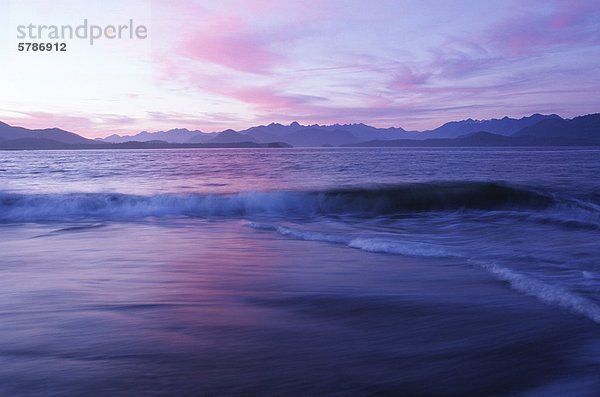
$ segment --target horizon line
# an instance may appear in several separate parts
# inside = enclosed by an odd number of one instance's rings
[[[357,125],[363,125],[381,130],[392,129],[401,129],[408,133],[423,133],[433,131],[449,123],[470,121],[479,122],[508,119],[518,120],[531,117],[536,115],[545,116],[556,116],[564,120],[568,120],[584,116],[595,114],[600,112],[583,114],[566,118],[556,113],[549,113],[535,112],[525,116],[519,117],[505,115],[501,117],[494,117],[486,119],[463,118],[459,120],[448,120],[434,128],[422,130],[407,130],[400,126],[377,127],[364,122],[351,122],[345,123],[341,122],[337,122],[329,124],[322,124],[318,123],[304,124],[295,120],[289,123],[274,121],[253,125],[239,129],[227,128],[221,130],[207,131],[196,129],[191,129],[184,127],[175,127],[163,130],[156,130],[144,129],[126,133],[122,135],[118,133],[113,133],[109,132],[104,136],[100,137],[88,138],[85,133],[78,132],[73,130],[60,127],[55,125],[41,128],[29,127],[22,125],[17,125],[0,120],[0,122],[15,128],[22,128],[30,130],[41,130],[58,129],[76,134],[92,140],[104,139],[116,135],[120,137],[133,136],[144,132],[152,134],[154,133],[165,132],[176,130],[185,130],[191,132],[209,134],[220,133],[231,130],[237,132],[259,127],[267,127],[271,125],[279,125],[287,127],[297,124],[303,127],[323,127]]]

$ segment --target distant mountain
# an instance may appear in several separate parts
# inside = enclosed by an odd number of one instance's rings
[[[522,129],[544,120],[562,120],[562,118],[556,114],[544,115],[536,113],[530,116],[517,119],[506,117],[501,119],[479,120],[468,119],[466,120],[448,122],[433,130],[423,132],[417,135],[418,139],[441,138],[455,138],[473,132],[484,131],[505,136],[509,136],[514,134]]]
[[[572,119],[551,119],[543,120],[533,125],[526,127],[514,134],[515,137],[524,137],[537,138],[538,140],[555,139],[561,139],[573,141],[597,141],[600,145],[600,113],[576,117]]]
[[[411,139],[385,140],[377,140],[357,143],[343,146],[364,147],[468,147],[505,146],[522,145],[522,143],[513,142],[513,138],[487,132],[481,131],[467,134],[456,138],[434,138],[421,140]]]
[[[22,140],[24,139],[29,141],[38,139],[39,140],[53,141],[63,144],[94,144],[96,143],[92,140],[84,138],[74,133],[57,128],[41,129],[29,129],[11,126],[5,123],[0,123],[0,141],[5,144],[9,141],[16,140]]]
[[[116,144],[106,143],[101,147],[104,149],[160,149],[189,148],[281,148],[292,147],[284,143],[277,143],[261,144],[253,142],[242,142],[220,143],[170,143],[162,141],[148,141],[146,142],[132,141]]]
[[[221,132],[206,133],[198,130],[192,131],[185,129],[175,129],[167,131],[150,132],[144,131],[134,135],[119,136],[115,134],[98,140],[103,142],[120,143],[133,141],[144,142],[159,140],[171,143],[206,143],[210,142],[221,143],[248,142],[264,143],[281,142],[297,146],[317,146],[328,145],[337,146],[362,141],[378,139],[382,140],[417,137],[417,133],[404,131],[401,127],[377,128],[361,123],[356,124],[310,125],[303,125],[297,122],[293,122],[288,125],[274,123],[252,127],[247,129],[238,131],[228,130]]]
[[[20,127],[16,127],[0,122],[0,150],[57,150],[80,149],[140,149],[163,148],[225,148],[229,147],[244,148],[256,148],[260,147],[281,148],[291,146],[282,142],[272,142],[264,144],[252,142],[250,137],[240,135],[231,129],[220,134],[214,133],[206,134],[201,132],[202,138],[215,138],[215,142],[191,143],[175,143],[157,139],[137,141],[131,139],[135,137],[143,139],[150,137],[154,138],[162,135],[153,133],[142,133],[137,136],[115,137],[122,138],[123,142],[105,142],[101,140],[93,140],[82,137],[74,133],[55,128],[47,129],[32,130]],[[182,133],[186,135],[191,132],[171,130],[166,132],[169,137],[174,137],[173,133]],[[231,137],[233,136],[244,141],[237,141]]]
[[[283,141],[292,145],[292,146],[305,147],[337,146],[359,142],[361,140],[351,133],[345,130],[338,129],[330,131],[324,131],[318,128],[306,128],[291,133],[283,137]]]
[[[432,138],[421,140],[408,139],[390,140],[373,140],[344,146],[369,147],[505,147],[528,146],[600,146],[600,114],[592,114],[571,119],[545,119],[522,129],[510,136],[481,131],[465,134],[455,138]]]
[[[510,143],[511,138],[500,134],[496,134],[484,131],[478,131],[480,132],[469,133],[453,139],[452,140],[459,143],[480,144],[484,146],[488,145],[492,146],[503,145]]]
[[[114,134],[104,138],[99,138],[98,141],[113,143],[121,143],[133,141],[140,142],[146,142],[159,140],[171,143],[184,143],[192,141],[195,143],[200,143],[207,142],[217,134],[215,133],[205,133],[199,130],[195,130],[191,131],[187,129],[170,129],[172,130],[152,132],[143,131],[134,135],[128,135],[122,136]]]
[[[225,143],[235,143],[248,142],[252,142],[256,143],[256,140],[252,137],[247,135],[243,135],[231,129],[229,129],[219,133],[214,137],[207,142],[210,143],[216,143],[220,144]]]
[[[42,138],[20,138],[18,139],[4,140],[0,140],[0,150],[59,150],[72,148],[77,145],[69,144],[65,143],[54,140]]]
[[[262,125],[239,131],[240,134],[251,137],[254,141],[263,143],[281,141],[283,137],[300,130],[306,128],[298,123],[294,122],[287,126],[277,123],[272,123],[266,126]]]
[[[382,128],[378,128],[361,123],[357,124],[343,124],[345,125],[336,124],[328,126],[320,126],[318,127],[324,131],[328,131],[343,130],[348,132],[360,140],[366,140],[375,139],[386,140],[406,138],[411,139],[416,138],[418,133],[416,132],[408,132],[402,128],[398,127]]]
[[[18,150],[23,149],[61,149],[70,148],[76,145],[80,146],[84,145],[96,147],[98,143],[94,141],[80,136],[74,133],[57,128],[39,129],[28,129],[21,127],[16,127],[0,122],[0,149]]]
[[[317,124],[309,125],[303,125],[297,122],[287,125],[276,123],[251,127],[240,131],[229,130],[221,132],[206,133],[198,130],[192,131],[185,129],[173,129],[168,131],[148,132],[144,131],[134,135],[123,136],[113,135],[100,140],[104,142],[120,143],[130,141],[136,141],[145,142],[155,140],[160,140],[172,143],[208,143],[215,139],[217,143],[249,142],[265,143],[283,142],[296,146],[316,146],[329,145],[336,146],[355,143],[359,141],[379,141],[405,139],[426,139],[457,138],[466,134],[483,131],[499,135],[510,136],[527,127],[532,126],[544,120],[559,121],[563,120],[560,116],[553,114],[545,115],[537,113],[520,119],[505,117],[500,119],[478,120],[468,119],[460,121],[451,121],[435,129],[421,132],[415,131],[407,131],[400,127],[378,128],[361,123],[322,125]]]
[[[109,149],[132,148],[234,147],[284,147],[288,146],[309,147],[336,146],[426,147],[493,146],[600,146],[600,112],[571,119],[563,119],[556,115],[545,115],[537,114],[519,119],[508,118],[485,120],[466,120],[447,123],[433,130],[425,132],[408,132],[401,128],[377,128],[363,124],[303,125],[296,122],[286,125],[275,123],[250,128],[239,132],[231,129],[220,132],[208,133],[178,129],[150,133],[146,131],[127,136],[112,135],[100,140],[90,140],[73,133],[56,128],[34,130],[12,126],[0,122],[0,149],[80,149],[103,148]]]
[[[361,123],[357,124],[309,125],[302,125],[297,122],[293,122],[289,125],[284,125],[277,123],[272,123],[266,126],[263,125],[249,128],[245,130],[239,131],[241,134],[250,136],[258,142],[265,142],[281,141],[289,143],[293,145],[295,143],[305,147],[309,144],[320,146],[324,144],[337,146],[336,145],[355,142],[356,139],[364,141],[378,139],[384,140],[388,139],[409,138],[415,137],[414,133],[410,133],[399,127],[384,128],[378,128],[367,125]],[[349,134],[346,141],[343,140],[339,131],[344,131]],[[301,138],[302,132],[312,135],[309,137]],[[324,135],[322,139],[318,139],[314,136],[318,134]],[[326,137],[327,135],[333,133],[336,137]]]

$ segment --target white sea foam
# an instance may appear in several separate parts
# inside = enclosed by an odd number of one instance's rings
[[[181,216],[201,217],[212,216],[239,216],[256,214],[265,215],[310,215],[319,210],[317,203],[305,195],[289,192],[246,192],[236,194],[222,195],[166,194],[150,196],[142,196],[111,193],[84,193],[39,195],[25,195],[0,193],[0,220],[9,221],[40,221],[90,218],[99,219],[136,219],[148,217]]]
[[[595,322],[600,324],[600,306],[586,298],[559,286],[548,284],[504,267],[493,264],[478,264],[483,268],[499,279],[508,282],[515,290],[537,298],[541,301],[550,304],[554,304],[585,316]]]
[[[309,241],[319,241],[346,245],[349,247],[371,252],[394,254],[399,255],[429,257],[444,257],[455,256],[442,247],[431,244],[401,240],[386,239],[380,238],[369,238],[348,236],[301,230],[284,226],[280,226],[264,223],[251,222],[246,225],[256,229],[274,231],[285,236],[297,239]]]
[[[353,237],[301,230],[283,226],[279,226],[266,223],[258,223],[252,222],[247,225],[257,229],[274,231],[282,235],[298,239],[312,241],[320,241],[347,245],[349,247],[371,252],[423,257],[456,257],[461,256],[447,249],[433,244],[401,240],[374,238]],[[488,272],[496,278],[508,282],[512,288],[520,292],[534,297],[545,303],[558,306],[587,317],[596,323],[600,323],[600,306],[588,299],[559,286],[548,284],[534,278],[495,264],[482,263],[470,261]]]
[[[441,247],[432,244],[417,242],[375,238],[355,238],[350,241],[348,245],[349,247],[356,248],[366,251],[402,255],[427,257],[443,257],[454,256],[447,250]]]
[[[246,224],[254,229],[274,231],[284,236],[307,241],[318,241],[341,244],[348,244],[350,239],[346,237],[338,235],[322,233],[319,232],[305,231],[284,226],[278,226],[266,223],[250,222]]]

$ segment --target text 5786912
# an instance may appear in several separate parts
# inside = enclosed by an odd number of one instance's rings
[[[23,51],[30,52],[28,51],[41,52],[49,52],[53,51],[62,52],[66,51],[66,43],[62,43],[58,42],[54,43],[41,43],[33,42],[35,43],[25,42],[20,42],[17,47],[18,51]]]

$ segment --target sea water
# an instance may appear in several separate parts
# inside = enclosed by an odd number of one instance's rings
[[[0,154],[0,396],[102,395],[251,395],[564,396],[598,396],[600,389],[600,150],[592,148],[456,149],[236,149],[21,151]]]

